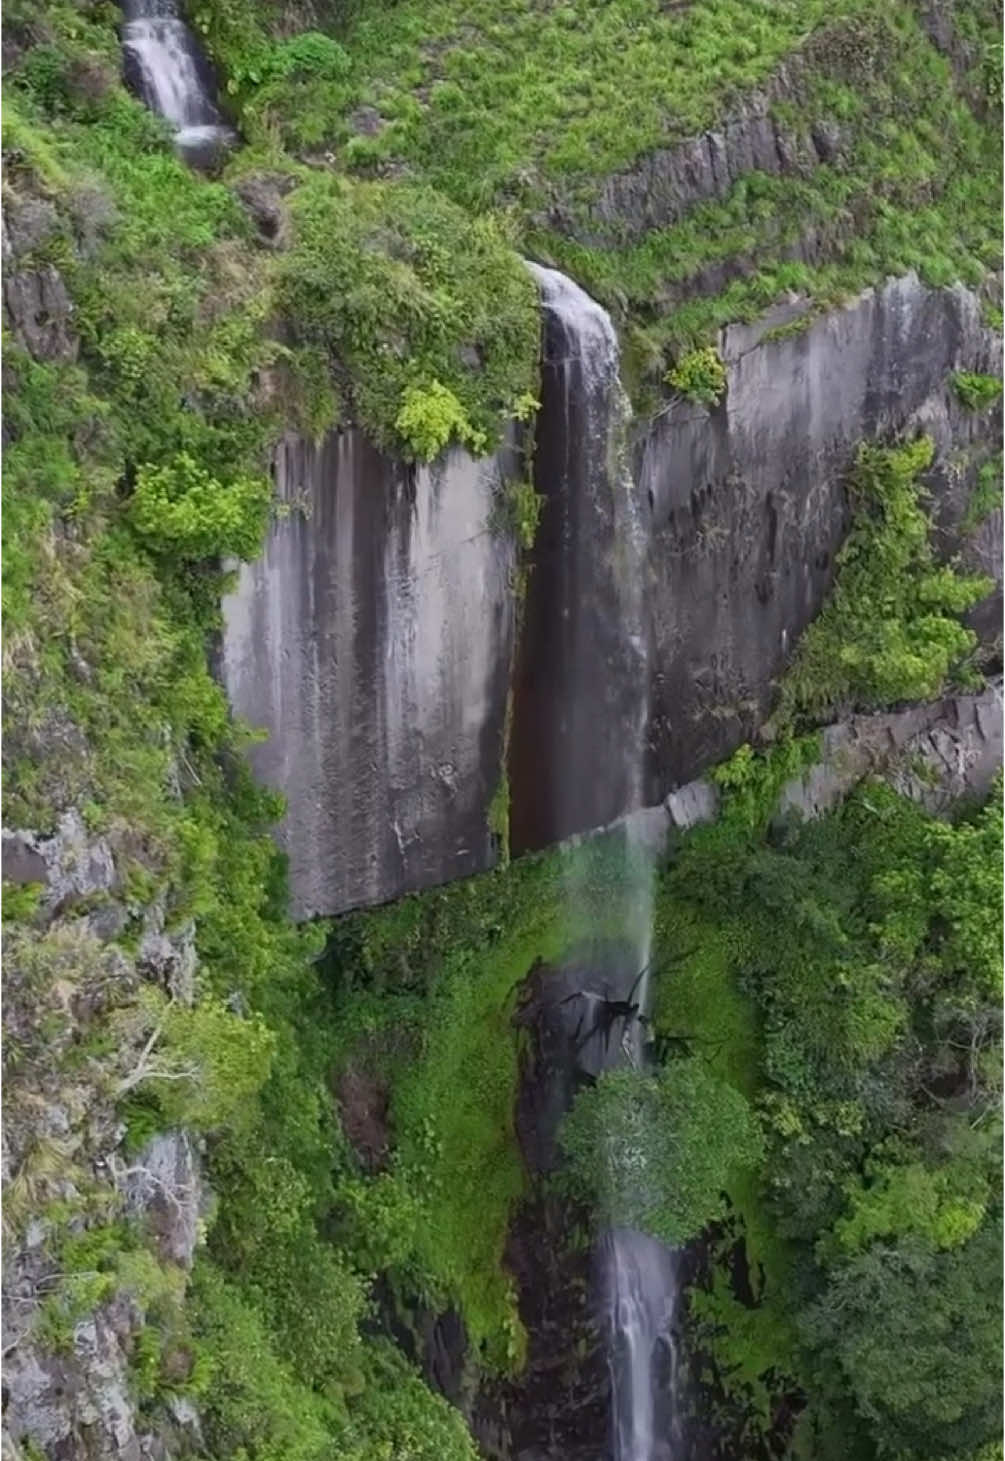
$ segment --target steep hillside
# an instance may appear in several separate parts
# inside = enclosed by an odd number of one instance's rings
[[[592,1189],[542,1174],[526,1141],[526,1114],[556,1099],[536,1068],[545,972],[619,946],[639,909],[621,834],[509,861],[510,845],[536,848],[629,808],[591,792],[561,825],[534,820],[557,763],[544,729],[561,718],[547,640],[555,533],[546,503],[576,426],[549,406],[538,290],[522,259],[560,267],[611,313],[635,421],[619,414],[602,485],[632,480],[646,518],[647,802],[764,732],[715,773],[727,797],[721,822],[660,846],[655,914],[653,1031],[670,1086],[680,1057],[712,1114],[685,1139],[714,1158],[673,1238],[695,1240],[688,1319],[694,1456],[995,1458],[995,1315],[983,1279],[996,1262],[1000,819],[990,810],[924,800],[941,769],[907,735],[867,767],[890,776],[806,828],[772,822],[781,787],[816,757],[815,728],[853,713],[976,693],[1002,654],[990,593],[1000,530],[1000,6],[993,0],[692,0],[519,2],[191,0],[183,16],[204,46],[235,146],[194,170],[122,79],[121,11],[106,0],[9,0],[4,35],[4,1444],[22,1461],[194,1456],[239,1461],[440,1461],[517,1456],[523,1443],[595,1461],[608,1384],[585,1300]],[[313,665],[351,640],[364,697],[382,665],[385,701],[300,719],[281,680],[272,745],[232,713],[224,599],[249,583],[273,606],[280,572],[341,572],[320,525],[338,487],[333,531],[356,521],[342,624],[325,623],[305,586],[297,647]],[[394,646],[419,642],[430,621],[414,564],[432,576],[434,607],[488,644],[472,671],[465,634],[422,724]],[[591,648],[610,687],[631,658],[604,577],[624,543],[606,519],[563,603],[597,608]],[[331,794],[356,865],[330,871],[314,843],[277,850],[282,800],[252,777],[251,761],[290,792],[291,815]],[[301,912],[332,914],[456,876],[452,885],[324,922],[290,919],[290,867]],[[986,760],[961,742],[953,790],[987,796]],[[586,716],[609,756],[624,718],[599,693]],[[400,810],[419,786],[425,844],[406,856]],[[741,1152],[714,1122],[720,1106],[761,1127]],[[477,487],[443,467],[498,452],[501,468]],[[544,686],[548,714],[526,716],[520,673]],[[993,745],[1000,699],[972,714]],[[393,713],[412,737],[400,755],[386,750]],[[289,784],[291,761],[339,785]],[[366,463],[338,479],[339,442]],[[689,1065],[708,1045],[711,1086]],[[450,821],[470,773],[463,829]],[[468,691],[486,680],[483,723]],[[447,753],[462,725],[470,759]]]

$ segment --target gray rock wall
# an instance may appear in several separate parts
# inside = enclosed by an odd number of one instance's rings
[[[653,515],[649,590],[652,609],[652,679],[646,799],[652,804],[755,733],[771,705],[772,687],[799,635],[820,609],[833,578],[834,558],[848,525],[843,478],[860,440],[920,429],[933,434],[941,453],[932,481],[936,509],[943,521],[942,551],[959,546],[959,528],[973,476],[970,464],[1000,441],[1000,420],[963,411],[949,385],[953,369],[998,370],[998,341],[982,324],[977,298],[963,288],[930,291],[913,274],[864,293],[845,308],[817,318],[796,333],[770,334],[796,312],[780,310],[753,326],[736,325],[724,330],[719,348],[729,371],[726,398],[712,411],[680,401],[655,422],[640,447],[640,479]],[[970,557],[1001,576],[999,513],[970,542]],[[992,601],[975,615],[980,627],[990,630],[1001,614]]]
[[[283,443],[274,462],[280,510],[261,559],[242,568],[236,590],[225,600],[221,674],[235,712],[269,735],[250,755],[260,779],[285,793],[289,810],[278,834],[289,857],[293,913],[300,917],[337,912],[485,869],[496,859],[487,812],[502,773],[503,741],[514,624],[513,543],[493,528],[496,498],[509,464],[503,456],[480,464],[456,450],[440,465],[412,469],[381,456],[357,431],[330,435],[316,448],[292,436]]]
[[[964,289],[930,290],[910,274],[800,325],[797,302],[721,334],[728,392],[713,411],[678,400],[638,434],[634,481],[623,488],[614,458],[616,353],[604,330],[585,325],[607,317],[572,285],[548,306],[535,475],[545,501],[518,650],[514,655],[513,546],[492,527],[494,502],[510,461],[474,462],[460,451],[436,468],[409,469],[380,455],[357,433],[333,434],[317,448],[290,437],[275,459],[280,515],[261,560],[244,568],[226,605],[221,674],[236,712],[269,734],[251,753],[256,773],[288,798],[280,839],[289,854],[294,912],[302,917],[371,904],[490,867],[496,855],[487,809],[502,775],[507,701],[512,689],[510,756],[513,848],[519,852],[604,825],[640,803],[652,806],[758,732],[795,641],[823,604],[848,522],[843,478],[861,439],[924,429],[938,444],[931,484],[940,550],[1001,577],[1001,512],[964,537],[961,529],[976,470],[1000,441],[1000,413],[964,411],[949,384],[953,369],[997,372],[999,341],[982,323],[977,297]],[[987,641],[998,633],[1001,595],[978,607],[973,620]],[[640,737],[636,709],[649,702],[642,778],[630,773]]]

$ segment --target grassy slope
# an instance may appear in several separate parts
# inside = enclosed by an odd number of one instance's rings
[[[419,179],[470,212],[504,219],[514,246],[567,270],[609,306],[632,345],[632,373],[647,381],[649,403],[670,360],[732,319],[752,317],[791,289],[805,292],[824,306],[886,275],[916,269],[931,283],[980,282],[1000,262],[1000,147],[991,118],[996,108],[996,0],[978,0],[953,9],[955,62],[934,47],[911,0],[878,9],[859,0],[740,3],[711,0],[667,7],[652,0],[526,6],[415,0],[367,8],[338,30],[344,50],[337,77],[302,70],[258,82],[273,44],[256,7],[238,2],[206,20],[207,37],[227,75],[251,145],[238,169],[299,153],[349,176]],[[625,242],[619,222],[591,212],[608,178],[734,114],[751,90],[773,82],[784,62],[787,78],[770,109],[809,158],[816,157],[809,138],[822,127],[840,138],[835,156],[780,177],[749,171],[721,201],[698,202],[674,226],[653,228]]]

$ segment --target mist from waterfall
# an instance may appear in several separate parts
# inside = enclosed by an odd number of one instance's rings
[[[610,316],[576,284],[558,271],[531,264],[546,318],[543,372],[551,441],[547,469],[561,479],[546,482],[565,589],[556,617],[560,642],[554,663],[558,683],[551,687],[561,715],[541,753],[550,768],[553,829],[574,825],[578,801],[591,790],[584,778],[601,775],[619,788],[620,805],[631,809],[621,825],[627,905],[624,930],[627,963],[613,992],[583,987],[584,1002],[617,995],[645,1014],[649,1005],[653,880],[657,848],[646,834],[652,824],[641,811],[643,758],[648,711],[648,653],[645,617],[645,533],[638,488],[629,469],[626,435],[631,410],[620,381],[618,340]],[[676,1256],[662,1244],[638,1232],[620,1229],[605,1234],[598,1249],[600,1319],[606,1342],[611,1385],[611,1461],[671,1461],[677,1444],[675,1320],[679,1285]],[[617,672],[607,675],[584,597],[599,579],[610,583],[620,631]],[[619,1037],[596,1043],[585,1064],[599,1072],[620,1065],[640,1066],[646,1058],[642,1020],[622,1019]],[[592,912],[574,857],[570,857],[565,893],[579,926],[589,924]],[[611,543],[610,562],[597,561],[600,541]],[[613,689],[618,703],[597,705]],[[553,444],[556,431],[562,432],[560,449]]]

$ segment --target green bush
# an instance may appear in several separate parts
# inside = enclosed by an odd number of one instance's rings
[[[724,1194],[740,1168],[757,1165],[763,1151],[758,1125],[743,1095],[711,1074],[701,1060],[674,1060],[652,1075],[631,1068],[604,1072],[595,1085],[581,1091],[560,1130],[559,1142],[570,1164],[565,1180],[596,1203],[598,1220],[606,1226],[636,1228],[675,1246],[686,1242],[724,1214]]]
[[[711,407],[716,405],[727,389],[727,375],[725,367],[714,347],[705,347],[690,352],[666,373],[666,382],[684,397],[697,403]]]
[[[405,391],[400,411],[395,419],[394,425],[409,458],[428,462],[440,455],[450,442],[456,442],[466,446],[475,456],[485,451],[487,440],[485,434],[472,428],[457,397],[436,379],[427,386],[410,386]]]
[[[982,411],[1001,398],[1003,385],[1002,379],[973,372],[957,371],[952,376],[953,387],[962,404],[971,411]]]
[[[180,559],[201,559],[229,556],[251,559],[260,551],[271,493],[267,478],[239,477],[225,485],[217,480],[186,451],[160,467],[144,466],[139,469],[129,511],[130,523],[147,546]]]
[[[823,717],[848,708],[867,708],[935,697],[977,644],[975,634],[958,619],[990,590],[990,580],[935,564],[919,478],[933,460],[933,444],[925,437],[891,450],[863,444],[849,486],[855,519],[836,560],[837,574],[834,590],[820,614],[804,634],[782,688],[778,720],[784,725],[801,716]]]
[[[530,276],[493,219],[471,219],[430,189],[417,184],[355,183],[316,174],[291,197],[295,244],[281,264],[279,300],[302,340],[324,348],[354,403],[356,417],[379,445],[428,458],[456,438],[479,450],[497,445],[506,419],[521,411],[534,384],[540,328],[536,293]],[[478,360],[476,368],[464,363],[467,356]]]

